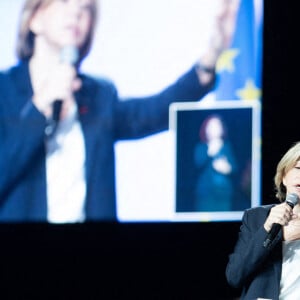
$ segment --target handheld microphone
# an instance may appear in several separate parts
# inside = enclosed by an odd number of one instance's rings
[[[268,248],[272,242],[279,232],[282,226],[280,224],[276,223],[274,223],[263,244],[264,248]],[[299,202],[299,198],[297,194],[293,193],[287,195],[285,202],[292,208]]]
[[[63,100],[59,99],[58,99],[53,102],[52,107],[52,116],[48,123],[48,124],[45,130],[46,135],[49,137],[53,136],[57,128],[60,118],[61,109],[62,109]],[[79,51],[78,51],[77,47],[70,45],[71,46],[66,46],[62,48],[60,56],[60,60],[62,64],[65,64],[74,65],[77,63],[79,55]]]

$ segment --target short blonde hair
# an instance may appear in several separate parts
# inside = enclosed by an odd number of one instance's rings
[[[275,186],[276,192],[276,196],[281,202],[285,201],[287,192],[286,188],[283,184],[283,179],[287,172],[293,168],[300,159],[300,142],[295,142],[292,146],[283,156],[279,162],[277,166],[276,173],[274,179]]]
[[[30,22],[33,16],[41,6],[45,6],[50,4],[53,0],[26,0],[21,11],[21,16],[19,21],[19,25],[17,39],[17,45],[16,50],[18,59],[22,60],[26,60],[30,58],[33,54],[34,48],[34,41],[35,37],[34,33],[30,29]],[[90,50],[93,38],[97,20],[98,13],[97,2],[98,1],[94,0],[93,5],[91,10],[92,18],[92,25],[90,31],[84,44],[79,51],[79,63],[86,57]]]

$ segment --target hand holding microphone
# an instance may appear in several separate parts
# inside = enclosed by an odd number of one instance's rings
[[[52,109],[52,119],[58,123],[61,117],[64,118],[63,108],[64,106],[66,113],[69,103],[67,101],[71,99],[74,92],[80,88],[81,82],[76,77],[76,71],[74,65],[77,63],[79,54],[78,53],[78,49],[74,46],[67,46],[62,48],[60,57],[61,65],[61,75],[65,76],[65,80],[66,85],[61,87],[63,88],[61,90],[64,94],[64,90],[66,92],[65,97],[59,97],[53,102]],[[65,104],[62,102],[65,101]]]
[[[47,72],[43,72],[41,67],[36,66],[36,76],[33,101],[37,108],[46,116],[48,123],[45,132],[47,136],[52,136],[57,128],[59,121],[65,117],[72,106],[75,105],[74,94],[81,86],[81,82],[77,76],[75,65],[78,60],[78,51],[76,47],[70,46],[62,48],[59,61],[52,64],[49,63]]]
[[[292,193],[287,195],[285,202],[275,206],[271,209],[270,213],[264,225],[265,228],[268,232],[267,238],[265,240],[263,246],[266,248],[268,248],[275,238],[279,232],[282,227],[282,226],[287,225],[289,221],[293,218],[293,209],[295,205],[299,202],[299,198],[297,194]]]

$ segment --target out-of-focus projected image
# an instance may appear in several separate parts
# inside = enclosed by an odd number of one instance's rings
[[[104,77],[114,82],[118,90],[119,96],[123,98],[148,96],[159,92],[174,82],[197,62],[207,47],[212,28],[214,18],[218,11],[218,0],[154,0],[150,1],[138,0],[99,0],[100,13],[92,49],[87,58],[82,62],[81,71],[100,78]],[[197,174],[183,179],[186,169],[182,173],[178,166],[178,155],[178,147],[184,151],[185,147],[178,144],[173,128],[141,139],[119,141],[115,144],[116,172],[117,219],[121,222],[158,221],[200,221],[205,219],[196,217],[178,218],[176,213],[214,210],[214,208],[201,207],[201,201],[196,205],[196,192],[191,190],[181,190],[182,183],[190,179],[192,184],[186,184],[196,189]],[[240,118],[240,111],[236,114],[236,102],[247,100],[256,102],[261,100],[262,45],[263,15],[263,0],[241,1],[234,38],[230,48],[222,53],[217,64],[217,88],[200,100],[205,107],[215,109],[217,103],[231,101],[233,112],[228,114],[230,106],[226,107],[226,121],[233,123],[232,118]],[[5,29],[0,32],[1,55],[0,60],[0,68],[5,69],[17,62],[15,49],[19,14],[24,0],[0,0],[1,26]],[[259,133],[261,119],[248,117],[249,123],[243,123],[243,128],[249,130],[247,143],[243,147],[249,157],[252,151],[259,153],[260,142],[251,143],[251,128],[256,128],[254,132]],[[246,201],[242,208],[259,203],[259,180],[256,180],[251,202]],[[213,218],[209,220],[237,220],[241,215],[227,216],[225,211],[233,209],[224,206],[217,218]],[[260,166],[253,167],[250,160],[251,178],[260,178]],[[191,120],[187,118],[180,126],[188,129]],[[180,165],[183,170],[187,166],[181,159]],[[236,164],[237,169],[241,168],[238,158]],[[215,203],[223,199],[216,199]],[[198,154],[201,161],[200,150]],[[248,188],[252,184],[248,182]]]

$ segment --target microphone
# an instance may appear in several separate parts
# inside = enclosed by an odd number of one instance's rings
[[[268,248],[276,236],[279,232],[282,226],[280,224],[276,223],[274,223],[263,244],[264,248]],[[299,198],[297,194],[293,193],[287,195],[285,202],[292,208],[299,202]]]
[[[49,137],[53,136],[57,128],[60,118],[61,109],[62,109],[63,100],[59,99],[58,99],[53,102],[52,107],[52,116],[48,122],[48,123],[45,130],[46,135]],[[60,60],[62,64],[65,64],[74,65],[77,63],[79,55],[79,51],[78,51],[77,47],[70,45],[62,48],[60,56]]]

